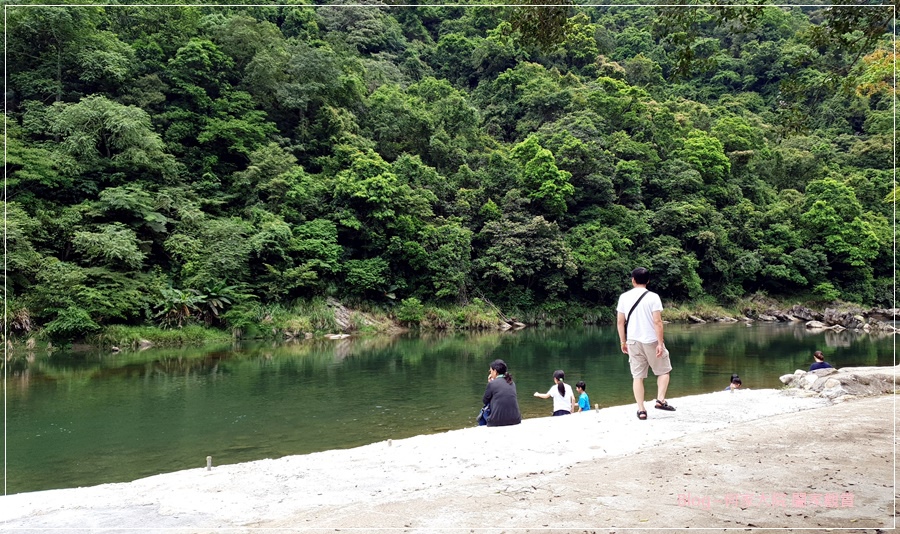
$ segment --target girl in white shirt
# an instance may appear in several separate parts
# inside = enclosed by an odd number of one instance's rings
[[[555,386],[550,388],[546,394],[535,392],[533,396],[545,399],[553,398],[553,416],[566,415],[573,412],[576,402],[571,386],[564,383],[564,372],[561,370],[556,370],[553,374]]]

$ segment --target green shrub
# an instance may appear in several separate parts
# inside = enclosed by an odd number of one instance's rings
[[[397,307],[395,313],[398,321],[403,324],[410,324],[419,325],[425,318],[425,308],[419,299],[413,297],[403,299]]]
[[[93,333],[100,331],[101,327],[91,318],[87,311],[74,306],[71,306],[58,312],[56,318],[47,324],[43,330],[43,335],[55,342],[66,342],[83,338]]]
[[[831,302],[837,300],[841,295],[839,290],[835,288],[831,282],[822,282],[813,287],[813,293],[816,298],[824,302]]]

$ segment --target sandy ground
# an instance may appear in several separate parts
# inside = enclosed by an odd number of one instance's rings
[[[847,532],[876,532],[896,529],[895,394],[831,404],[824,399],[799,397],[777,390],[744,390],[669,399],[677,412],[649,409],[649,420],[639,422],[631,405],[562,417],[529,419],[514,427],[466,429],[373,444],[359,448],[162,474],[128,483],[0,496],[0,531],[7,532],[290,532],[543,532],[604,533],[696,528],[766,531],[843,529]]]

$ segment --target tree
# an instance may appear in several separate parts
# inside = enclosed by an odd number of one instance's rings
[[[683,148],[675,151],[674,156],[690,164],[703,178],[706,184],[713,185],[722,183],[731,169],[731,164],[724,152],[724,148],[721,141],[700,130],[693,130],[688,135],[684,142]]]
[[[373,53],[381,51],[399,51],[404,46],[405,41],[399,25],[393,17],[386,16],[381,7],[385,5],[377,0],[370,0],[365,7],[351,4],[344,1],[321,7],[316,11],[323,28],[342,36],[348,44],[354,47],[361,53]]]
[[[853,267],[864,267],[877,256],[879,247],[878,238],[871,225],[863,216],[862,209],[851,188],[831,177],[810,183],[807,188],[801,221],[814,238],[821,238],[822,249],[832,261],[838,261]]]
[[[166,71],[174,93],[181,97],[183,101],[190,111],[205,112],[211,108],[212,102],[230,89],[234,74],[234,61],[224,53],[212,41],[195,38],[179,49],[174,57],[168,63]]]
[[[346,168],[337,173],[334,185],[334,192],[339,224],[355,231],[363,230],[367,250],[382,250],[387,246],[391,235],[406,236],[414,235],[422,220],[432,216],[431,204],[437,199],[426,190],[415,191],[407,184],[400,182],[387,163],[377,154],[372,151],[360,152],[345,146],[347,160]]]
[[[521,7],[515,7],[509,8],[509,19],[513,28],[517,31],[520,40],[527,45],[534,45],[547,49],[551,49],[567,40],[569,28],[567,24],[572,7],[572,3],[567,0],[548,2],[541,0],[521,0]]]
[[[80,231],[75,233],[73,243],[76,250],[81,253],[90,264],[103,263],[112,268],[123,267],[127,270],[139,270],[145,258],[145,254],[139,250],[137,237],[134,231],[119,223],[113,223],[101,226],[99,232]]]
[[[153,130],[149,115],[140,108],[119,104],[102,96],[83,97],[78,103],[56,103],[49,109],[40,111],[46,114],[49,132],[60,137],[59,152],[66,157],[66,163],[73,172],[131,169],[143,169],[169,175],[175,172],[175,162],[164,152],[162,140]]]
[[[186,287],[202,287],[220,281],[232,286],[249,281],[250,267],[249,263],[252,245],[247,238],[252,232],[252,226],[246,221],[236,218],[214,218],[210,217],[183,223],[176,228],[165,241],[165,250],[176,259],[180,268],[175,281],[181,280]]]
[[[499,288],[506,284],[514,284],[529,292],[537,290],[546,298],[553,298],[567,291],[566,280],[576,274],[577,268],[570,251],[557,224],[548,222],[541,216],[528,217],[523,209],[529,201],[520,197],[517,191],[512,190],[504,200],[503,216],[501,220],[486,222],[477,239],[482,245],[474,265],[480,278]]]
[[[472,269],[472,231],[450,221],[441,221],[434,225],[428,225],[421,231],[419,239],[425,254],[425,263],[424,267],[429,284],[428,290],[432,291],[435,299],[460,299],[465,296],[466,285]]]
[[[103,58],[103,49],[92,42],[104,20],[106,14],[102,8],[93,6],[31,6],[23,7],[9,6],[7,25],[7,45],[8,57],[12,60],[9,66],[10,80],[18,93],[19,102],[26,100],[36,100],[46,103],[50,101],[60,102],[82,96],[84,87],[79,81],[82,74],[88,78],[105,76],[107,71],[114,77],[122,73],[122,68],[127,69],[127,47],[120,47],[113,36],[107,35],[111,47]]]
[[[402,153],[417,154],[427,154],[429,141],[433,131],[432,121],[421,100],[417,98],[411,98],[395,85],[383,85],[372,93],[368,99],[368,109],[362,124],[369,137],[375,141],[379,154],[388,161],[396,160]]]
[[[864,213],[852,190],[847,185],[832,178],[826,178],[809,184],[800,220],[809,236],[813,251],[820,252],[826,256],[844,298],[851,301],[870,302],[874,297],[873,274],[872,263],[882,252],[889,238],[888,226],[883,217],[869,213]]]
[[[260,51],[273,42],[279,42],[283,37],[277,25],[267,21],[260,21],[249,16],[239,15],[227,17],[219,15],[214,18],[206,17],[204,30],[211,35],[213,41],[234,60],[234,65],[237,70],[242,70]]]
[[[622,285],[621,281],[627,277],[632,268],[634,243],[629,239],[621,235],[619,231],[605,225],[598,221],[593,221],[572,228],[566,235],[565,240],[572,252],[572,256],[577,266],[582,283],[582,288],[598,302],[611,302],[621,291]]]
[[[529,197],[539,202],[549,215],[560,216],[567,211],[566,201],[574,194],[574,188],[569,182],[572,173],[558,169],[552,153],[539,145],[536,136],[530,136],[525,141],[517,145],[513,150],[512,154],[523,166],[523,180],[524,190],[528,192]]]

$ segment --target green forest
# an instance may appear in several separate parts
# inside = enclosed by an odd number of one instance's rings
[[[709,302],[729,306],[751,295],[875,306],[893,305],[894,148],[892,6],[874,10],[767,7],[742,12],[709,7],[566,6],[543,10],[530,7],[392,5],[375,1],[316,4],[297,1],[289,5],[151,7],[142,5],[57,7],[10,3],[6,7],[6,295],[8,333],[57,340],[83,339],[113,327],[183,328],[194,324],[246,334],[265,330],[273,319],[303,314],[331,297],[413,324],[425,322],[427,309],[500,309],[509,316],[584,320],[588,314],[606,323],[635,266],[650,268],[652,288],[668,302]]]

